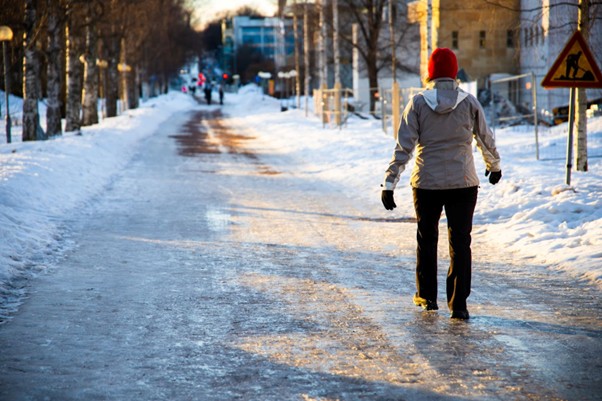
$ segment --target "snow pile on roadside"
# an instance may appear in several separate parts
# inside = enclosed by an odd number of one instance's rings
[[[515,253],[518,264],[522,259],[567,271],[576,277],[587,279],[602,289],[602,158],[590,158],[588,173],[573,171],[571,183],[575,190],[565,190],[565,160],[536,161],[534,154],[534,139],[528,128],[510,127],[496,132],[498,149],[502,157],[503,180],[497,185],[492,187],[482,175],[475,221],[475,235],[480,235],[497,248]],[[283,113],[276,106],[271,114],[257,114],[255,107],[262,100],[253,91],[230,96],[229,101],[235,106],[226,110],[241,129],[247,129],[274,153],[287,153],[299,163],[290,173],[311,181],[324,181],[341,188],[341,195],[362,201],[366,214],[375,217],[413,216],[412,194],[408,184],[411,164],[404,173],[395,192],[397,208],[393,214],[384,210],[380,202],[380,185],[394,146],[393,136],[382,131],[380,121],[359,119],[353,115],[343,129],[323,127],[321,121],[310,111],[308,119],[303,110],[290,110]],[[596,117],[588,121],[589,149],[602,146],[602,117]],[[566,124],[554,128],[548,141],[554,141],[561,148],[565,145],[567,128]],[[480,155],[475,153],[477,171],[484,173],[485,168]],[[278,166],[285,172],[289,166]]]
[[[49,141],[21,142],[21,127],[15,126],[13,132],[13,144],[0,143],[0,322],[5,314],[16,307],[26,279],[37,271],[42,270],[57,257],[60,231],[60,226],[71,212],[102,191],[116,172],[125,167],[133,154],[139,141],[153,133],[157,125],[171,116],[176,110],[193,107],[194,103],[191,98],[177,93],[171,93],[145,103],[138,109],[129,111],[119,117],[107,119],[96,125],[82,128],[82,135],[67,133]],[[0,133],[6,135],[3,128]]]

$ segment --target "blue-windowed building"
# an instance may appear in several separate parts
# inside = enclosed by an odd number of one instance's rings
[[[294,54],[295,44],[293,28],[293,20],[290,18],[274,18],[237,16],[222,22],[222,38],[224,58],[235,58],[238,50],[244,46],[249,46],[257,50],[267,59],[273,60],[277,69],[285,66],[294,64]],[[302,32],[299,32],[298,40],[301,42],[302,38]],[[302,48],[302,43],[299,43],[299,48]]]

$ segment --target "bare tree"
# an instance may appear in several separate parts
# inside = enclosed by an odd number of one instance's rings
[[[102,3],[95,1],[88,1],[84,7],[86,15],[85,34],[84,68],[83,87],[82,125],[87,126],[98,123],[98,97],[99,87],[98,50],[98,30],[97,23],[98,19],[102,14]]]
[[[41,140],[46,139],[46,135],[40,126],[38,106],[38,101],[41,96],[41,58],[38,39],[37,39],[40,29],[40,24],[36,17],[38,9],[38,1],[34,0],[25,0],[24,27],[25,31],[24,38],[24,70],[23,91],[24,95],[23,106],[23,141]]]
[[[61,114],[62,105],[61,90],[64,73],[61,60],[62,58],[62,44],[64,40],[64,10],[60,4],[60,0],[47,0],[46,4],[48,13],[47,22],[48,45],[46,53],[47,57],[47,111],[46,116],[47,132],[48,136],[62,135]]]
[[[11,44],[13,82],[22,82],[21,88],[15,88],[12,94],[23,95],[23,140],[47,139],[39,120],[38,102],[46,90],[48,107],[46,124],[49,135],[61,135],[62,106],[66,107],[64,113],[67,131],[79,130],[81,126],[98,122],[99,73],[97,66],[99,59],[105,59],[107,67],[103,69],[103,91],[107,99],[106,106],[107,116],[115,116],[120,84],[118,64],[122,55],[127,55],[127,63],[132,70],[123,76],[130,107],[137,107],[140,80],[159,77],[164,91],[167,87],[168,78],[176,73],[191,55],[198,51],[199,35],[190,27],[191,11],[186,8],[187,0],[0,0],[0,20],[12,27],[16,37],[22,37],[23,41],[14,40]]]
[[[396,31],[392,47],[390,40],[382,40],[383,33],[387,35],[388,27],[387,23],[388,19],[384,14],[386,7],[390,4],[390,0],[338,0],[341,7],[341,14],[342,26],[351,26],[353,22],[358,25],[360,38],[359,43],[354,43],[350,29],[346,32],[341,32],[341,37],[348,45],[356,48],[364,62],[370,87],[370,111],[374,113],[376,101],[375,95],[378,87],[378,75],[380,70],[391,65],[392,50],[396,51],[404,42],[409,26],[405,17],[407,9],[405,2],[396,2],[395,13],[396,17]],[[395,63],[395,68],[410,71],[411,67],[406,67],[397,59]]]
[[[194,57],[201,54],[203,42],[201,39],[202,33],[196,32],[191,26],[191,19],[192,11],[187,9],[183,0],[154,0],[154,7],[144,7],[144,16],[142,20],[152,20],[156,23],[142,25],[131,31],[128,36],[129,43],[128,50],[135,70],[131,78],[140,76],[140,80],[152,77],[159,77],[163,80],[179,71],[182,65]]]
[[[68,4],[66,27],[66,119],[65,131],[78,131],[81,127],[82,94],[83,72],[83,66],[79,56],[83,54],[84,49],[83,30],[83,23],[84,11],[82,6],[75,0],[70,0]]]

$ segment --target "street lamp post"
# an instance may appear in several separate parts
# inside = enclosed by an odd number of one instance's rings
[[[4,73],[5,77],[5,93],[6,115],[6,133],[7,143],[11,143],[11,123],[9,105],[10,82],[9,71],[8,55],[7,46],[7,42],[12,40],[13,37],[13,33],[10,27],[6,26],[0,26],[0,40],[3,45]]]

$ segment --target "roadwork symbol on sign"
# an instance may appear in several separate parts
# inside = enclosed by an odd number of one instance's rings
[[[541,83],[544,88],[564,87],[575,88],[602,88],[602,73],[599,68],[594,57],[579,30],[577,30],[571,37],[549,71]]]

